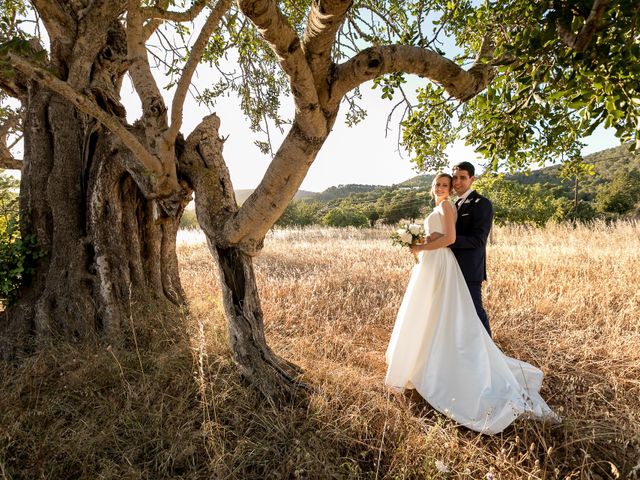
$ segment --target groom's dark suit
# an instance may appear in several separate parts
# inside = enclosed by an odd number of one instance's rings
[[[458,208],[458,214],[456,224],[456,240],[450,247],[458,262],[474,302],[477,313],[487,332],[491,335],[489,323],[486,313],[482,305],[482,298],[481,289],[482,283],[486,278],[486,245],[493,218],[493,207],[489,200],[473,190]]]

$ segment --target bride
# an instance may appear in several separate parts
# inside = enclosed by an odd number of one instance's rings
[[[516,419],[521,417],[555,421],[560,420],[539,395],[543,373],[537,368],[525,362],[508,357],[495,345],[479,319],[458,263],[448,246],[455,241],[456,206],[448,199],[452,186],[452,176],[440,172],[433,181],[432,194],[436,200],[436,209],[424,220],[429,242],[412,248],[419,251],[420,262],[414,268],[397,317],[386,354],[387,370],[385,384],[398,391],[413,387],[434,408],[464,426],[482,433],[493,434],[501,432]]]

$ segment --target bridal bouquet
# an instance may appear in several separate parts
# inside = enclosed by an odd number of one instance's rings
[[[392,233],[390,237],[393,245],[408,246],[416,245],[424,240],[425,234],[423,226],[418,224],[405,224]],[[417,264],[418,262],[417,256],[413,255]]]

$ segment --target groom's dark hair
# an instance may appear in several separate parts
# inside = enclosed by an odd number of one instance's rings
[[[463,170],[468,172],[470,177],[473,177],[475,174],[475,169],[474,165],[469,162],[465,161],[464,161],[454,165],[453,170]]]

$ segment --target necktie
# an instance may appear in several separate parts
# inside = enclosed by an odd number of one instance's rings
[[[460,198],[456,200],[455,204],[457,209],[459,209],[461,204],[462,204],[463,200],[463,198]]]

